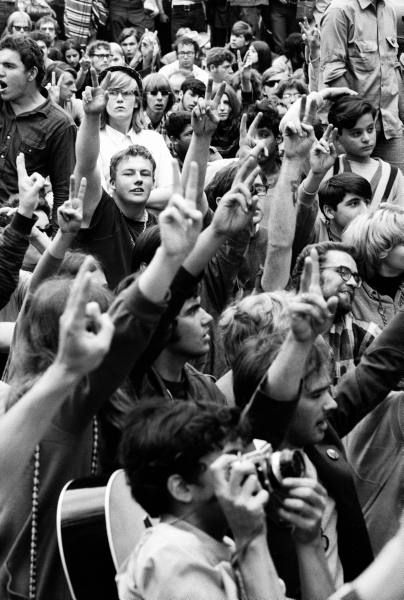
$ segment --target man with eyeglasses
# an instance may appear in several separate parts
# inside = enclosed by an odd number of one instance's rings
[[[178,71],[180,71],[193,76],[207,85],[209,76],[207,72],[203,70],[194,63],[199,51],[199,45],[194,39],[185,36],[176,41],[175,48],[177,55],[177,60],[161,68],[159,72],[169,79],[172,74]]]
[[[295,288],[298,289],[306,257],[310,255],[310,251],[314,248],[318,252],[320,267],[320,283],[323,295],[326,300],[333,296],[338,297],[338,304],[333,323],[328,333],[323,336],[329,344],[333,352],[334,363],[333,383],[335,387],[343,375],[355,366],[366,349],[379,333],[380,329],[375,323],[360,320],[355,318],[352,313],[352,306],[356,290],[361,286],[362,282],[358,272],[353,248],[340,242],[321,242],[306,246],[297,258],[292,277]]]

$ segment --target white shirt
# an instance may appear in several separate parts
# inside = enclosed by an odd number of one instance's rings
[[[162,67],[158,72],[162,74],[168,79],[172,74],[176,72],[181,71],[178,60]],[[193,65],[192,73],[194,77],[198,79],[207,85],[209,77],[208,73],[196,65]]]
[[[102,183],[106,190],[109,191],[109,183],[110,163],[112,156],[118,152],[127,148],[131,145],[142,145],[150,152],[156,162],[155,181],[155,188],[166,189],[171,192],[173,188],[173,180],[172,157],[162,135],[157,132],[150,130],[143,130],[136,134],[132,128],[126,135],[107,125],[104,129],[100,131],[100,152],[98,162],[102,175]]]

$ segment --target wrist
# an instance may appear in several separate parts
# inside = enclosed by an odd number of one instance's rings
[[[54,361],[47,371],[48,376],[54,378],[55,382],[62,381],[66,387],[70,387],[77,384],[81,379],[84,376],[76,370],[78,369],[73,369],[68,365],[67,365],[62,356],[58,354]]]
[[[163,246],[162,244],[157,250],[155,254],[157,260],[163,262],[166,269],[171,267],[174,270],[179,268],[188,254],[188,252],[184,250],[177,252],[172,252]]]
[[[34,214],[34,209],[27,207],[22,206],[20,205],[17,210],[17,213],[29,219],[32,219]]]

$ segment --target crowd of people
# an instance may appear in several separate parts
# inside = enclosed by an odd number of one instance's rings
[[[61,494],[67,483],[85,478],[94,487],[122,468],[133,502],[145,517],[141,527],[127,516],[120,535],[137,541],[117,565],[113,596],[97,591],[97,600],[404,600],[404,70],[404,7],[392,0],[6,0],[0,3],[0,581],[1,600],[81,600],[70,578],[60,536]],[[92,590],[87,564],[81,564],[79,577]],[[71,521],[83,496],[76,493]]]

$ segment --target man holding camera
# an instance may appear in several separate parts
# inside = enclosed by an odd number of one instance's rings
[[[241,454],[251,441],[248,425],[239,421],[239,411],[226,407],[220,408],[215,404],[183,402],[169,404],[164,400],[155,399],[140,404],[131,415],[122,442],[122,459],[133,496],[152,517],[159,517],[161,522],[146,531],[130,558],[125,571],[117,576],[120,600],[139,598],[161,600],[239,600],[243,599],[280,600],[284,598],[284,592],[272,562],[266,540],[265,507],[270,493],[261,487],[252,455],[243,460]],[[302,570],[307,572],[307,583],[313,598],[319,586],[328,593],[332,590],[326,570],[316,568],[321,560],[318,555],[319,524],[324,504],[325,491],[315,480],[287,478],[284,482],[289,497],[282,501],[281,515],[295,530],[302,563]],[[309,576],[312,568],[317,569],[317,578]],[[226,534],[232,535],[232,540],[222,541]],[[300,510],[294,510],[297,502]]]

